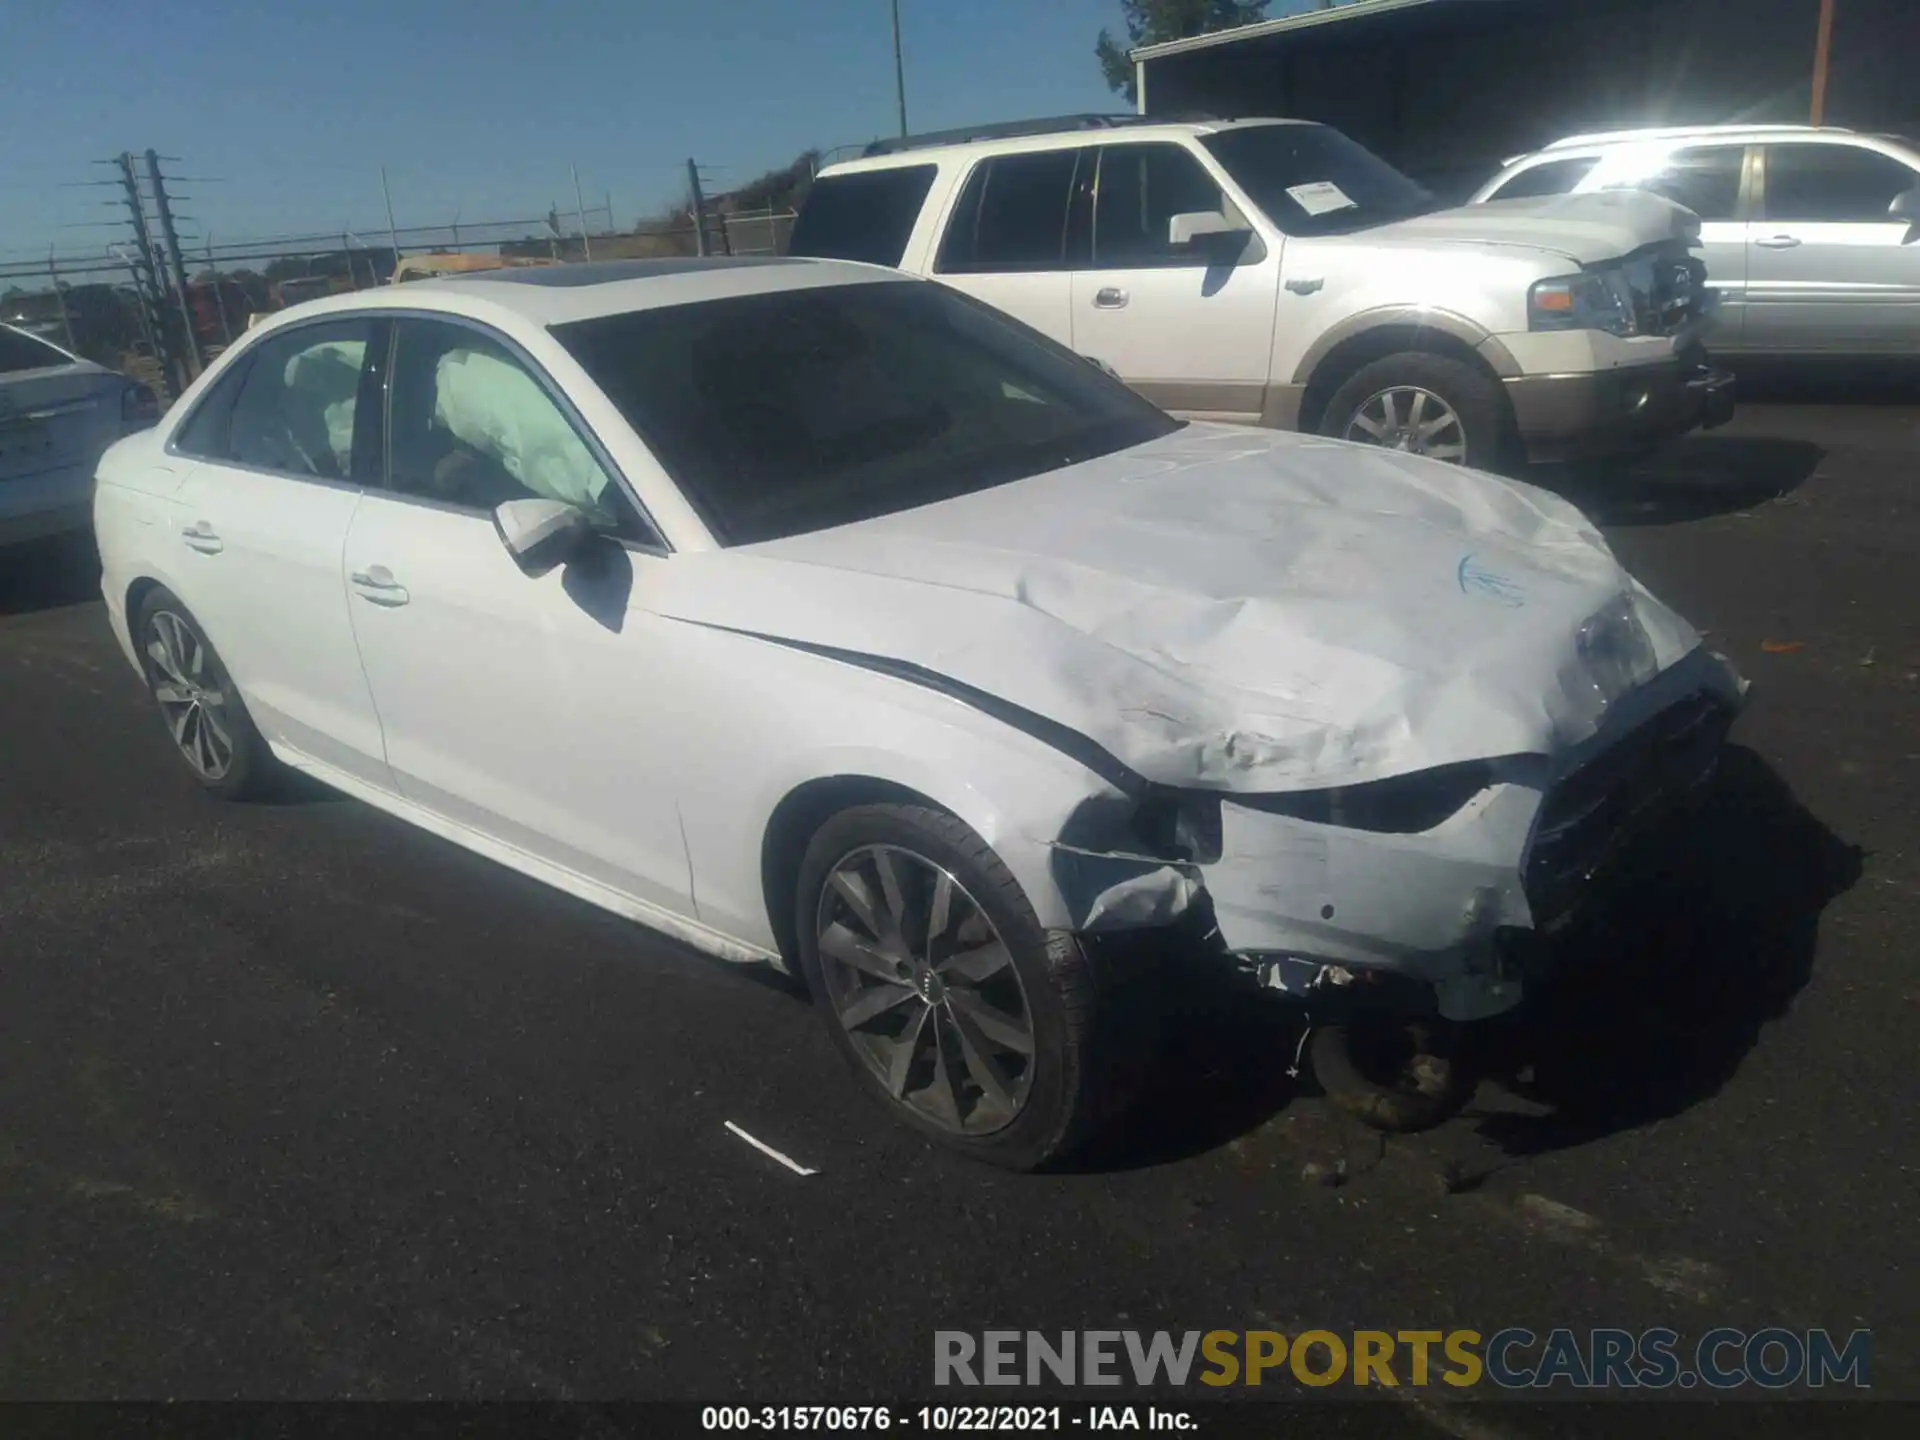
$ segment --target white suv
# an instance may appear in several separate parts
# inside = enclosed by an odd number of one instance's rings
[[[795,255],[861,260],[932,277],[993,305],[1118,374],[1165,409],[1188,416],[1303,429],[1491,469],[1510,459],[1550,461],[1639,449],[1732,415],[1731,378],[1709,369],[1699,343],[1709,304],[1693,215],[1655,195],[1621,192],[1442,210],[1423,189],[1335,129],[1285,120],[1179,123],[1091,116],[877,142],[859,159],[823,169],[805,203],[790,248]]]
[[[1572,137],[1512,161],[1474,197],[1478,201],[1596,193],[1621,188],[1648,190],[1683,204],[1700,215],[1709,282],[1722,299],[1708,339],[1717,352],[1917,356],[1920,345],[1920,145],[1892,136],[1797,126],[1711,126],[1630,131]]]

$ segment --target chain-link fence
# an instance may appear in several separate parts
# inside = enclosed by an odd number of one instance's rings
[[[710,255],[784,254],[797,214],[792,208],[734,210],[723,201],[707,214],[704,234],[697,233],[691,214],[602,234],[564,233],[556,216],[418,226],[367,236],[351,230],[222,242],[211,236],[183,247],[188,276],[186,312],[191,318],[199,352],[210,361],[244,332],[255,317],[323,296],[389,284],[400,256],[494,256],[555,262]],[[167,347],[154,330],[151,304],[142,304],[137,263],[122,243],[90,255],[74,253],[0,264],[0,321],[20,325],[99,363],[150,379],[164,396],[174,389],[159,361]]]

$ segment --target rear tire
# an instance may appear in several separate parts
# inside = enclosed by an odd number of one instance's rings
[[[799,964],[830,1035],[866,1090],[898,1119],[931,1140],[990,1164],[1026,1171],[1059,1161],[1096,1138],[1132,1101],[1154,1055],[1150,1029],[1139,1022],[1153,1013],[1141,993],[1146,968],[1097,967],[1074,936],[1044,932],[1020,886],[991,848],[957,817],[925,806],[875,803],[846,810],[829,819],[811,839],[800,866],[795,898]]]
[[[187,608],[170,591],[156,586],[144,595],[132,616],[132,634],[148,685],[175,752],[199,786],[223,799],[241,799],[265,792],[278,768],[264,739],[260,736],[226,667]]]
[[[1510,406],[1499,382],[1477,366],[1446,355],[1411,351],[1393,354],[1363,366],[1338,388],[1322,412],[1319,429],[1322,435],[1416,453],[1482,470],[1496,470],[1510,462],[1516,450]]]

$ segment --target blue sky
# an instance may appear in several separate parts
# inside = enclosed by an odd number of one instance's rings
[[[223,181],[179,186],[194,197],[182,206],[219,240],[346,228],[371,238],[384,227],[378,168],[385,164],[400,226],[527,216],[572,204],[569,164],[577,164],[589,207],[609,193],[622,226],[684,194],[684,159],[694,154],[726,189],[807,149],[861,141],[896,128],[888,0],[314,0],[296,5],[286,0],[11,0],[5,36],[6,84],[0,87],[0,259],[22,260],[58,241],[61,252],[95,251],[119,232],[58,227],[116,217],[108,189],[62,188],[109,174],[90,162],[131,147],[182,157],[169,171]],[[1121,108],[1102,82],[1091,49],[1100,26],[1120,27],[1116,0],[901,0],[910,126],[924,130],[994,118]]]

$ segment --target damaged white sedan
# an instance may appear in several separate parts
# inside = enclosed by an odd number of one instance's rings
[[[103,461],[95,511],[108,613],[187,767],[210,791],[240,796],[289,766],[458,844],[720,956],[798,970],[865,1086],[919,1130],[997,1164],[1034,1167],[1091,1138],[1145,1072],[1150,977],[1216,964],[1314,1005],[1330,1022],[1315,1060],[1372,1095],[1382,1123],[1418,1123],[1455,1089],[1444,1074],[1369,1072],[1348,1020],[1356,1001],[1422,1033],[1499,1013],[1519,1002],[1524,946],[1574,913],[1602,865],[1709,771],[1745,686],[1694,631],[1629,578],[1576,509],[1540,491],[1428,460],[1326,440],[1172,420],[1093,365],[952,290],[876,268],[810,261],[624,263],[505,271],[304,305],[234,345],[154,431],[122,442]]]

